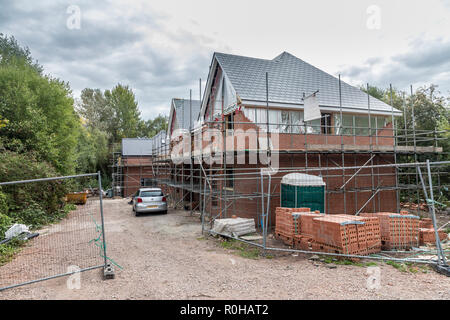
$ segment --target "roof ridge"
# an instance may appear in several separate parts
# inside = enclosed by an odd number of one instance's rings
[[[238,55],[234,54],[219,52],[214,52],[214,55],[218,55],[216,54],[222,55],[238,57],[242,58],[258,60],[268,61],[272,61],[272,59],[257,58],[253,57],[246,56],[242,55]]]

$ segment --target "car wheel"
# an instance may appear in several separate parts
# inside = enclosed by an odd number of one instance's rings
[[[139,214],[136,210],[135,212],[135,215],[136,217],[140,215]]]
[[[168,211],[166,210],[161,213],[163,214],[167,214]]]

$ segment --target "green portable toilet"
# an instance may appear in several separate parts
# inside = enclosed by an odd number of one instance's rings
[[[325,213],[325,187],[326,185],[322,178],[318,176],[299,173],[291,173],[284,176],[281,181],[281,207],[297,208],[306,207],[311,209],[311,211],[319,210],[321,213]]]

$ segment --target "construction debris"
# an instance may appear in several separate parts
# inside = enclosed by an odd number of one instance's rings
[[[255,223],[254,219],[236,218],[229,218],[227,219],[217,219],[214,221],[214,225],[211,231],[221,234],[229,236],[233,236],[238,237],[244,235],[250,234],[256,232]]]
[[[0,244],[8,243],[10,241],[15,238],[22,240],[27,240],[39,236],[39,233],[31,233],[26,225],[20,224],[15,224],[9,228],[5,233],[5,239],[1,240]]]

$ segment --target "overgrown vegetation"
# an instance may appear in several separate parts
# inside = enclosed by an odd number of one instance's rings
[[[236,254],[242,257],[250,259],[259,259],[261,255],[261,254],[260,250],[245,243],[234,239],[230,239],[226,238],[227,239],[222,239],[221,243],[220,241],[220,246],[225,249],[230,250],[235,254]]]
[[[385,263],[393,267],[401,272],[410,273],[419,273],[417,272],[428,273],[430,269],[431,268],[427,265],[421,264],[415,264],[410,262],[402,263],[397,262],[393,261],[386,261]]]
[[[443,153],[439,155],[439,161],[443,161],[450,160],[450,107],[449,105],[450,97],[446,97],[439,92],[437,85],[432,85],[417,88],[411,96],[411,92],[404,92],[395,88],[391,91],[389,87],[385,89],[373,86],[368,88],[361,86],[362,90],[392,106],[404,113],[405,117],[396,117],[395,122],[399,137],[397,142],[401,145],[413,145],[412,130],[416,128],[416,146],[433,146],[435,142],[431,139],[437,138],[437,146],[443,148]],[[442,209],[450,205],[450,196],[449,191],[444,187],[439,190],[435,195],[436,204],[438,208]],[[404,175],[400,176],[399,184],[408,184],[415,183],[415,168],[403,169]],[[409,192],[400,192],[400,201],[405,202],[411,201],[414,202],[420,201],[425,203],[425,198],[417,199],[418,194]],[[441,175],[438,179],[437,175],[433,177],[433,183],[445,186],[450,184],[450,177],[447,175]],[[397,158],[398,163],[415,162],[414,157],[399,154]],[[425,162],[430,155],[425,154],[419,155],[416,160],[420,162]],[[440,168],[441,172],[450,170],[450,166]],[[408,138],[404,137],[406,133],[410,136]]]
[[[141,119],[136,98],[131,88],[126,85],[118,84],[111,90],[83,89],[80,101],[75,101],[69,83],[44,73],[44,68],[33,58],[29,49],[20,45],[13,36],[7,36],[0,33],[0,181],[15,181],[101,171],[104,190],[110,186],[109,159],[115,145],[125,137],[137,137],[152,136],[161,130],[167,128],[167,117],[161,115],[153,120],[145,121]],[[73,205],[64,204],[64,196],[71,191],[79,191],[88,187],[97,188],[98,184],[97,179],[86,179],[82,181],[68,180],[4,186],[0,191],[0,241],[4,238],[5,231],[14,223],[22,223],[34,229],[55,222],[66,216],[69,211],[74,209]],[[10,259],[20,242],[13,241],[0,246],[0,263]]]
[[[378,264],[377,263],[372,261],[368,262],[362,262],[358,259],[353,260],[345,258],[332,256],[323,256],[319,259],[324,263],[328,264],[343,265],[352,265],[362,267],[377,266]]]

